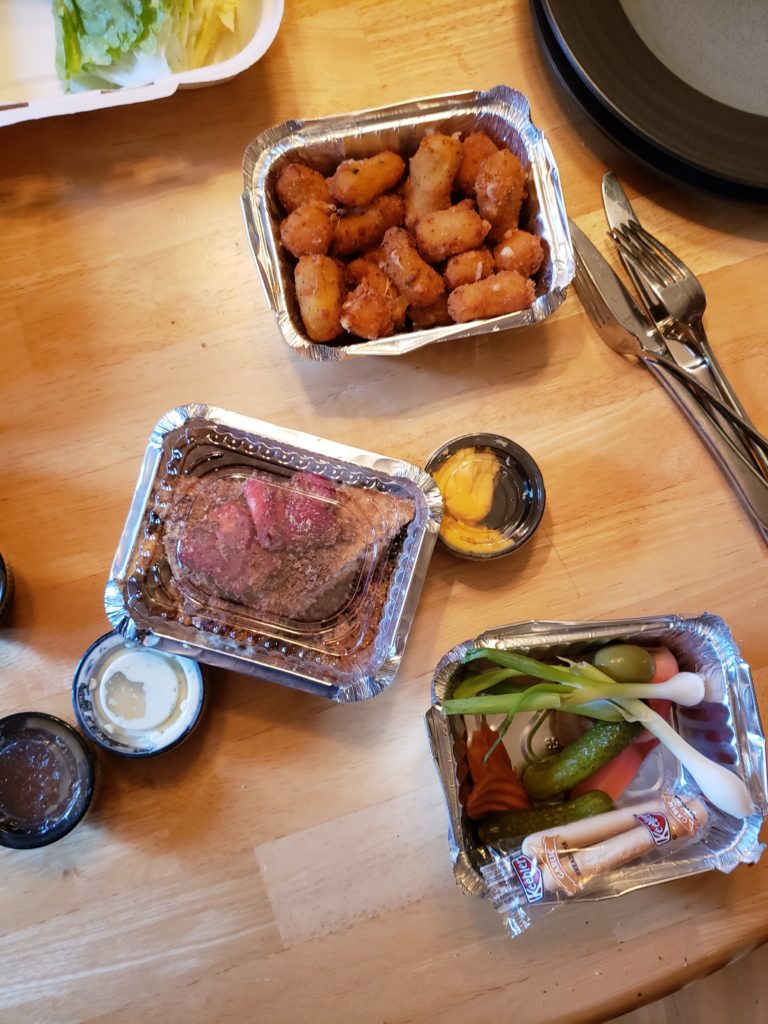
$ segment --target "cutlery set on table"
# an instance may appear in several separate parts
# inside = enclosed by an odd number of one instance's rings
[[[701,319],[707,302],[700,281],[678,257],[642,227],[616,176],[610,171],[603,178],[603,202],[610,233],[639,300],[639,305],[595,246],[574,223],[570,223],[576,263],[575,287],[591,320],[604,341],[619,354],[642,362],[667,390],[701,436],[763,538],[768,544],[768,440],[756,429],[718,363],[707,338]]]

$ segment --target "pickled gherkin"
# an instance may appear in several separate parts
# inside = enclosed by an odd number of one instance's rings
[[[598,721],[586,732],[561,752],[529,765],[522,776],[523,784],[532,800],[545,800],[569,790],[592,775],[597,769],[617,755],[635,739],[644,728],[641,724],[633,722],[606,722]]]
[[[609,796],[599,791],[591,791],[573,800],[529,810],[498,812],[486,815],[478,826],[478,836],[483,844],[492,846],[501,841],[521,838],[542,830],[556,827],[591,816],[608,812],[614,809],[614,804]]]

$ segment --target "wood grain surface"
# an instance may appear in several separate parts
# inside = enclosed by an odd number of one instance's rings
[[[512,943],[490,905],[464,896],[453,881],[442,800],[422,724],[433,667],[448,647],[486,628],[536,617],[578,619],[708,610],[726,618],[751,665],[764,713],[768,666],[765,548],[699,440],[651,377],[604,347],[572,294],[552,320],[531,329],[428,348],[407,357],[315,365],[299,360],[282,341],[247,250],[239,209],[240,163],[247,141],[273,123],[504,82],[525,92],[558,162],[569,213],[607,253],[599,180],[608,166],[619,174],[644,221],[699,272],[708,295],[707,329],[721,361],[758,426],[768,431],[765,283],[768,271],[766,210],[688,191],[647,172],[598,133],[551,79],[523,0],[461,4],[445,0],[290,0],[277,41],[259,64],[229,83],[162,101],[5,128],[0,139],[0,361],[2,472],[0,547],[18,576],[15,616],[0,638],[0,713],[39,708],[71,720],[70,679],[81,652],[107,628],[102,592],[150,430],[166,409],[197,400],[419,463],[447,437],[466,431],[499,431],[528,448],[543,469],[549,501],[538,535],[518,556],[478,566],[435,552],[398,681],[374,702],[344,707],[246,677],[212,671],[208,714],[190,741],[168,755],[137,764],[100,755],[100,787],[89,819],[67,839],[41,852],[0,851],[0,1021],[19,1022],[229,1021],[440,1022],[515,1020],[518,1024],[603,1020],[671,991],[768,939],[768,862],[724,876],[711,873],[605,903],[569,905]]]

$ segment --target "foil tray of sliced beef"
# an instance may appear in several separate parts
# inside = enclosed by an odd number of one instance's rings
[[[391,684],[398,668],[440,522],[442,503],[435,482],[418,466],[198,404],[173,410],[164,416],[151,435],[130,510],[107,585],[106,610],[113,627],[138,642],[345,701],[367,699]]]

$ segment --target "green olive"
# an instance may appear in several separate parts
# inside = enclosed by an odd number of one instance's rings
[[[655,674],[655,663],[650,653],[644,648],[631,644],[616,644],[601,649],[594,656],[594,664],[618,683],[635,683],[642,684],[649,683]]]

